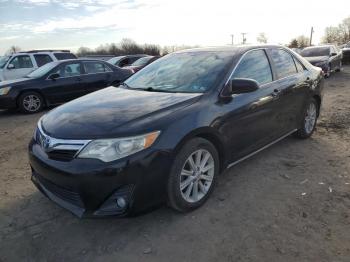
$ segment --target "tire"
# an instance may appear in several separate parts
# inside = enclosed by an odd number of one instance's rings
[[[207,140],[202,138],[195,138],[188,141],[177,154],[173,163],[168,181],[168,203],[171,208],[181,212],[189,212],[203,205],[213,191],[219,171],[219,166],[220,162],[218,153],[214,145]],[[199,163],[204,164],[202,167],[196,166],[198,159],[200,159]],[[193,167],[199,168],[194,172],[192,173]],[[189,164],[191,163],[190,158],[193,160],[193,165]],[[198,154],[201,156],[197,159]],[[181,191],[181,184],[183,188]]]
[[[25,92],[19,96],[18,101],[18,106],[21,112],[28,114],[36,113],[41,111],[43,109],[44,105],[44,100],[42,96],[39,93],[32,91],[28,92]]]
[[[318,113],[319,109],[319,106],[317,102],[314,98],[312,98],[307,105],[304,110],[302,120],[299,128],[294,135],[298,138],[303,139],[309,138],[313,133],[315,129],[317,122]]]
[[[327,73],[325,74],[325,78],[329,78],[331,74],[331,67],[329,64],[327,68]]]
[[[342,70],[342,63],[340,60],[339,67],[334,71],[339,72]]]

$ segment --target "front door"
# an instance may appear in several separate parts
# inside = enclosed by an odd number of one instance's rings
[[[231,156],[230,163],[258,149],[272,141],[277,137],[278,131],[278,118],[279,114],[278,110],[279,102],[279,98],[276,94],[275,85],[273,81],[273,76],[269,61],[264,49],[249,51],[244,55],[230,79],[239,78],[246,78],[255,80],[260,84],[260,88],[256,91],[251,93],[233,95],[232,100],[222,105],[226,112],[222,119],[222,125],[220,131],[229,145],[230,149],[229,155]]]
[[[81,62],[70,62],[62,64],[57,69],[50,73],[58,73],[60,77],[53,80],[49,79],[45,80],[47,83],[46,87],[42,92],[46,92],[46,96],[49,99],[50,103],[54,104],[63,103],[76,98],[80,97],[86,93],[84,85],[82,81],[82,69]]]
[[[11,59],[3,70],[4,81],[5,80],[10,80],[15,79],[22,78],[27,75],[35,69],[30,56],[28,55],[19,55],[17,56],[16,56]]]

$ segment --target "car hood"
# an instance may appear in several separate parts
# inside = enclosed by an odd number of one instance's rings
[[[141,132],[141,130],[135,130],[138,123],[142,123],[148,127],[150,122],[154,123],[159,115],[170,114],[179,109],[195,101],[201,94],[169,93],[151,92],[112,87],[107,88],[74,100],[51,111],[42,118],[41,123],[44,132],[55,138],[68,139],[90,139],[114,137],[123,133],[119,130],[128,130],[125,126],[133,126],[132,132]],[[124,135],[133,135],[131,134],[121,134]]]
[[[303,57],[312,64],[313,64],[326,61],[330,58],[326,56],[318,56],[316,57]]]
[[[9,80],[1,81],[0,84],[0,88],[2,87],[15,85],[20,84],[24,82],[27,82],[33,79],[27,78],[21,78],[19,79]]]

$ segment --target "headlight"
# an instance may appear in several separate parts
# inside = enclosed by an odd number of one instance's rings
[[[130,155],[145,149],[151,146],[155,141],[161,132],[159,131],[154,132],[143,135],[133,137],[114,139],[100,139],[91,141],[83,150],[79,153],[78,158],[91,158],[100,159],[101,161],[108,162],[116,160]]]
[[[0,88],[0,95],[7,95],[9,92],[11,88],[9,85],[8,87],[6,87]]]

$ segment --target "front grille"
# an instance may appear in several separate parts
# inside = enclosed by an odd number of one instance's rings
[[[50,159],[61,161],[68,161],[72,160],[78,151],[79,150],[54,150],[46,153]]]
[[[45,134],[43,130],[39,120],[39,123],[35,133],[35,139],[36,143],[40,145],[42,149],[46,152],[47,156],[51,159],[59,161],[71,161],[82,148],[88,144],[91,140],[82,140],[62,139],[58,139]]]
[[[34,175],[35,177],[42,186],[48,191],[57,197],[63,200],[64,201],[69,203],[75,206],[83,208],[84,206],[80,196],[78,193],[59,186],[51,182],[46,179],[35,173]]]

